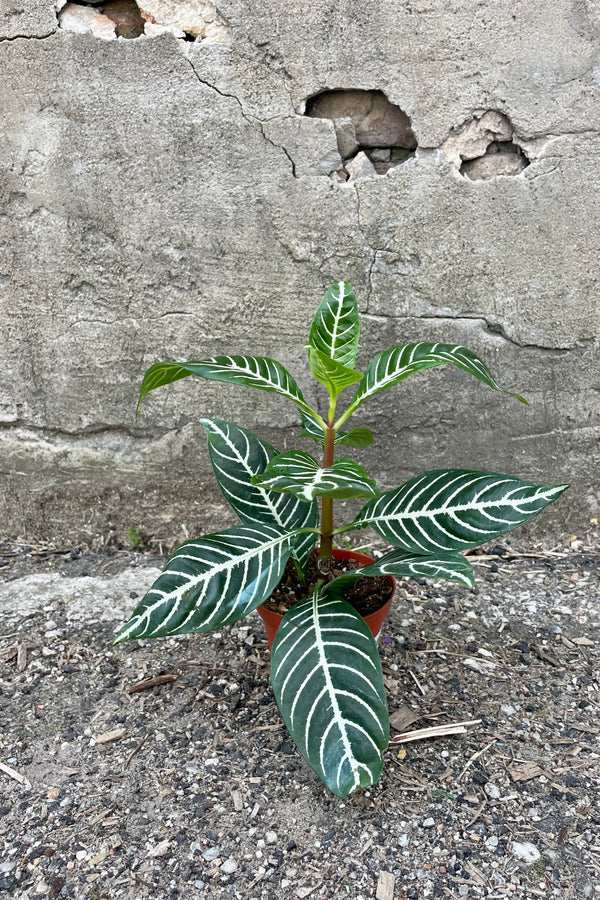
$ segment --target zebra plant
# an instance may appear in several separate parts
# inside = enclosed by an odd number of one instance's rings
[[[305,434],[322,449],[322,459],[302,451],[279,452],[250,431],[225,421],[203,418],[210,458],[219,487],[242,524],[183,544],[171,555],[165,569],[115,637],[115,642],[211,631],[245,617],[268,598],[280,580],[291,557],[302,575],[317,541],[319,578],[312,592],[292,606],[284,616],[272,648],[272,685],[281,714],[301,753],[326,785],[340,798],[377,781],[383,766],[383,753],[389,741],[389,725],[381,666],[376,643],[364,620],[343,597],[350,582],[360,576],[427,576],[453,580],[467,587],[473,586],[473,570],[462,553],[525,523],[558,497],[568,485],[538,486],[508,475],[460,469],[438,469],[421,474],[395,489],[382,492],[361,466],[346,457],[335,459],[336,447],[364,447],[374,439],[367,427],[344,430],[349,418],[371,397],[422,370],[447,363],[471,375],[494,390],[505,393],[476,354],[460,346],[423,342],[394,347],[376,355],[363,373],[354,368],[359,338],[359,318],[356,298],[349,284],[339,281],[328,290],[315,315],[306,347],[311,373],[329,394],[326,416],[309,406],[293,376],[274,359],[251,356],[219,356],[199,361],[153,364],[144,375],[139,401],[151,390],[191,375],[279,394],[298,408]],[[369,525],[395,548],[377,561],[335,579],[329,574],[334,537]],[[336,525],[332,511],[335,498],[364,498],[367,502],[352,522]],[[337,412],[339,394],[355,384],[354,393],[342,414]]]

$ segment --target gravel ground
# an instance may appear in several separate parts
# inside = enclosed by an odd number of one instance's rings
[[[600,541],[592,534],[563,548],[533,548],[512,541],[477,556],[477,587],[472,593],[444,583],[403,581],[380,643],[394,733],[475,720],[465,733],[391,744],[382,780],[373,788],[342,801],[329,794],[299,756],[283,728],[269,685],[269,653],[257,615],[215,634],[110,647],[113,632],[157,574],[160,558],[123,552],[110,555],[0,544],[0,893],[26,900],[69,898],[262,898],[417,900],[423,898],[600,897],[600,690],[599,685]]]

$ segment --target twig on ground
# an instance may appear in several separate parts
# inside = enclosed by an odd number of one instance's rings
[[[391,739],[389,744],[396,744],[436,737],[466,733],[468,729],[481,723],[481,720],[471,720],[446,725],[434,726],[403,733]]]

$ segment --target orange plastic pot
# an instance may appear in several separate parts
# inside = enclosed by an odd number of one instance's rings
[[[388,601],[379,609],[367,615],[364,619],[375,639],[379,637],[383,624],[390,611],[396,585],[395,579],[391,576],[387,576],[389,582],[394,589]],[[264,622],[269,650],[271,650],[276,633],[284,616],[261,605],[256,609]],[[364,566],[376,561],[372,558],[359,552],[333,548],[333,558],[342,561],[354,560]]]

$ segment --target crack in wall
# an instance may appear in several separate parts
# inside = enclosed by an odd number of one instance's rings
[[[191,417],[181,425],[171,428],[166,427],[162,428],[155,425],[137,428],[120,425],[101,424],[86,426],[80,429],[71,431],[66,429],[32,424],[22,419],[9,422],[0,422],[0,437],[11,432],[19,432],[36,440],[40,437],[55,438],[62,440],[72,442],[88,438],[110,436],[152,441],[172,432],[178,431],[187,424],[194,423],[197,418]]]
[[[223,91],[200,76],[190,56],[186,54],[186,58],[190,65],[195,76],[200,83],[213,91],[222,97],[234,100],[239,107],[244,120],[254,127],[258,125],[262,138],[274,148],[282,151],[290,165],[292,175],[295,179],[297,176],[295,163],[290,154],[284,146],[275,142],[266,134],[263,122],[257,117],[247,112],[240,98],[233,94]]]
[[[461,313],[455,316],[449,315],[420,314],[416,315],[404,314],[398,315],[366,313],[363,317],[374,321],[431,320],[438,322],[458,323],[463,322],[480,322],[491,335],[521,349],[532,349],[556,356],[563,356],[572,351],[596,345],[596,338],[580,339],[573,344],[559,347],[550,347],[540,344],[520,342],[510,334],[505,323],[488,319],[479,313],[473,314]]]
[[[52,36],[58,32],[58,27],[46,33],[39,35],[27,35],[21,34],[8,37],[9,36],[0,36],[0,43],[7,42],[11,42],[19,40],[34,40],[41,41],[46,39]]]

